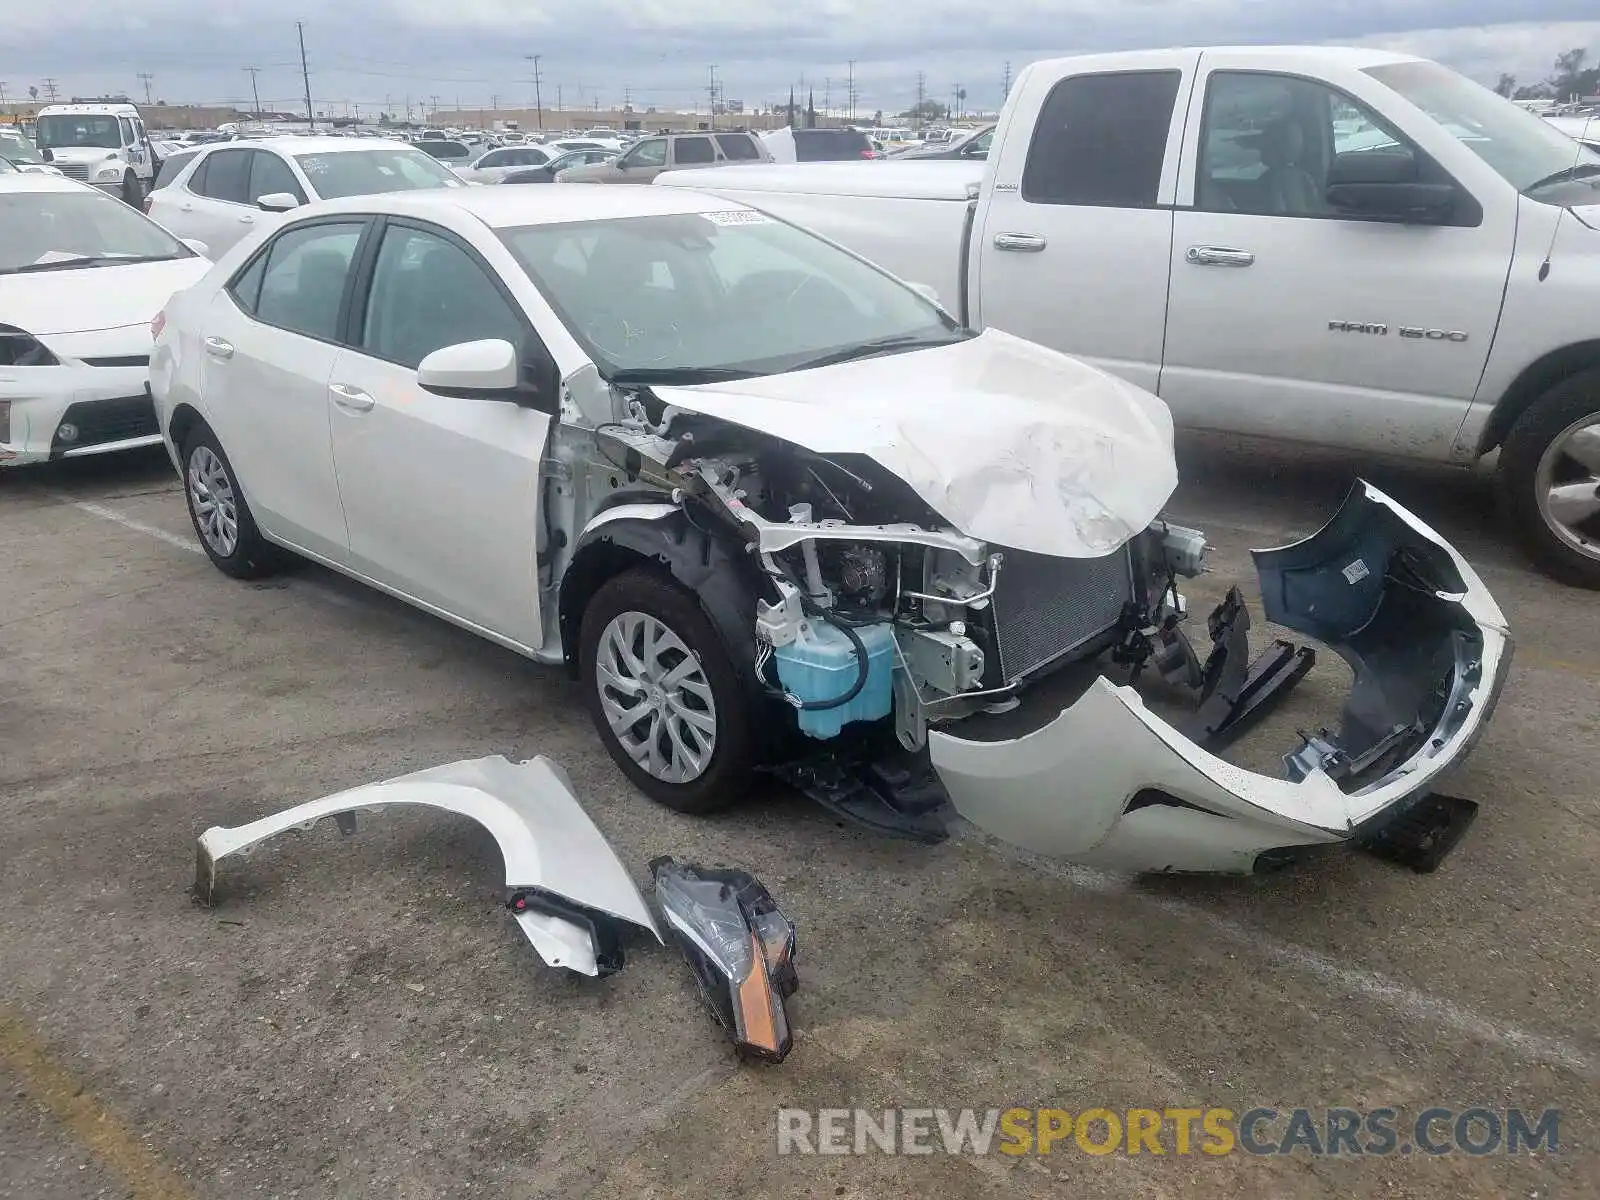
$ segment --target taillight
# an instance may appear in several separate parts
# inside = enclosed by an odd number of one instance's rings
[[[158,338],[164,329],[166,322],[166,318],[164,310],[157,313],[152,319],[150,323],[151,334],[153,341]]]
[[[152,207],[153,197],[153,192],[145,195],[142,202],[142,211],[148,216]]]
[[[860,156],[862,159],[871,160],[879,157],[878,152],[870,148],[860,150]]]

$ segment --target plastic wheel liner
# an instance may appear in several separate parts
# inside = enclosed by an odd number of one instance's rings
[[[558,765],[541,756],[517,764],[496,756],[457,762],[358,787],[287,809],[237,828],[211,827],[198,838],[195,895],[203,904],[215,903],[218,862],[229,855],[248,853],[264,841],[292,828],[308,828],[325,817],[334,816],[345,833],[355,832],[355,812],[399,805],[419,805],[473,818],[495,838],[504,859],[509,909],[545,963],[590,976],[608,974],[622,965],[621,935],[631,924],[663,940],[650,911],[621,862],[575,798],[568,777]]]
[[[1495,706],[1509,668],[1512,644],[1504,616],[1476,574],[1450,545],[1406,509],[1363,481],[1321,531],[1284,548],[1254,552],[1266,618],[1323,642],[1347,661],[1355,674],[1338,733],[1306,733],[1284,757],[1284,778],[1272,778],[1232,765],[1192,741],[1146,707],[1136,691],[1098,676],[1081,698],[1041,728],[1009,740],[969,741],[948,730],[929,731],[930,757],[958,812],[975,825],[1029,851],[1128,870],[1248,872],[1294,849],[1378,835],[1425,799],[1474,746]]]

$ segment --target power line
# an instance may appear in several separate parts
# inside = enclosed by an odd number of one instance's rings
[[[315,116],[312,101],[302,22],[297,21],[296,25],[299,44],[300,60],[308,122],[308,131],[315,133]]]

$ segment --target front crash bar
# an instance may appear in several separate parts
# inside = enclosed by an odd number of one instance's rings
[[[1285,757],[1286,778],[1267,777],[1224,762],[1147,709],[1137,692],[1099,677],[1079,700],[1042,728],[1013,740],[982,742],[930,730],[929,755],[959,814],[979,827],[1029,851],[1128,870],[1250,872],[1268,852],[1369,837],[1383,830],[1431,793],[1477,742],[1498,700],[1509,669],[1513,643],[1501,610],[1461,555],[1416,516],[1363,480],[1324,528],[1299,543],[1254,553],[1266,618],[1325,643],[1349,663],[1355,675],[1337,734],[1308,734]]]

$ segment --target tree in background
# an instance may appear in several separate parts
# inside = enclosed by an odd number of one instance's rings
[[[1494,90],[1502,97],[1510,98],[1517,92],[1516,76],[1506,73],[1501,73]]]
[[[1600,66],[1584,68],[1589,56],[1586,48],[1578,47],[1558,55],[1555,61],[1555,71],[1549,82],[1557,97],[1562,100],[1590,95],[1600,92]]]
[[[947,106],[931,99],[926,99],[919,104],[899,113],[899,117],[908,119],[935,120],[944,119],[948,114],[949,110]]]

